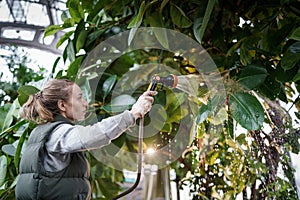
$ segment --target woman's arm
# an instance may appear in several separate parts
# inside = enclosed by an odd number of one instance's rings
[[[118,115],[107,118],[93,125],[87,126],[74,125],[64,124],[59,126],[51,135],[49,139],[46,144],[46,147],[49,152],[62,153],[70,153],[79,151],[92,149],[99,148],[110,143],[112,139],[117,137],[127,130],[127,129],[135,124],[135,118],[130,111],[125,111]]]

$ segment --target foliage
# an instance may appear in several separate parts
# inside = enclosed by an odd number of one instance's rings
[[[44,67],[39,67],[40,71],[36,72],[31,68],[32,62],[28,57],[28,53],[23,49],[13,46],[3,46],[3,54],[0,58],[4,59],[9,70],[12,74],[12,80],[7,80],[1,73],[0,78],[1,82],[0,87],[1,92],[0,101],[1,106],[0,111],[0,144],[1,148],[0,155],[0,163],[1,167],[0,176],[0,186],[1,184],[0,193],[1,199],[14,199],[14,189],[18,175],[18,168],[23,144],[25,141],[28,134],[34,125],[20,119],[18,113],[20,107],[18,99],[19,88],[32,82],[36,82],[43,79],[43,75],[45,71]],[[28,99],[28,94],[26,98]]]
[[[62,56],[64,61],[71,61],[68,69],[57,72],[56,77],[66,77],[76,81],[80,65],[86,56],[97,45],[111,36],[129,29],[152,26],[161,27],[179,31],[196,40],[206,49],[218,67],[228,94],[226,101],[217,109],[223,112],[216,120],[213,116],[217,105],[214,94],[204,93],[207,103],[191,99],[187,95],[181,94],[180,102],[167,88],[160,91],[155,101],[166,110],[165,122],[158,135],[145,139],[145,146],[164,146],[173,138],[181,121],[195,121],[197,135],[179,160],[171,165],[176,171],[178,184],[189,184],[194,199],[233,199],[242,192],[244,200],[251,195],[251,199],[281,199],[285,197],[297,199],[293,172],[288,155],[288,151],[299,152],[299,130],[293,127],[293,123],[288,114],[278,102],[291,102],[299,110],[299,97],[295,99],[291,97],[299,93],[300,69],[299,55],[300,37],[300,19],[299,2],[286,0],[276,1],[254,1],[206,0],[192,1],[183,0],[144,1],[138,0],[104,1],[90,0],[86,1],[67,0],[68,10],[62,16],[64,24],[51,26],[46,29],[45,37],[61,30],[69,31],[57,42],[57,47],[65,43],[66,47]],[[99,119],[109,116],[117,100],[111,99],[115,83],[127,72],[137,65],[161,62],[167,64],[184,75],[197,73],[196,67],[184,58],[165,51],[153,50],[138,50],[121,56],[106,69],[98,84],[92,109]],[[121,189],[119,185],[124,179],[121,173],[97,162],[90,156],[92,172],[94,199],[109,199]],[[13,125],[1,133],[1,138],[5,135],[15,133],[19,140],[18,144],[14,139],[5,143],[18,148],[15,154],[3,154],[0,165],[5,166],[14,161],[16,172],[21,150],[31,126],[18,118],[7,126]],[[126,135],[114,141],[116,145],[136,152],[136,140]],[[96,80],[94,74],[90,73],[80,77],[82,81],[81,87],[86,91],[86,97],[91,100],[91,83]],[[149,70],[143,74],[133,74],[132,81],[149,79],[154,71]],[[164,48],[169,45],[164,38],[164,33],[155,33],[158,40]],[[277,177],[280,163],[286,178]],[[142,86],[130,98],[134,98],[148,87]],[[0,180],[9,180],[4,166]],[[16,107],[10,109],[8,117],[14,114]],[[4,183],[3,188],[15,186],[11,183]],[[124,106],[118,109],[125,109],[131,106],[123,102]],[[265,131],[262,127],[270,127],[270,131]],[[187,111],[179,112],[181,106]],[[192,112],[194,116],[186,115],[187,112]],[[185,132],[190,132],[190,126]],[[246,129],[239,130],[240,126]],[[129,157],[130,162],[135,160]],[[121,105],[119,99],[117,105]]]
[[[3,103],[11,103],[18,95],[17,91],[19,87],[33,81],[36,82],[43,79],[43,75],[45,71],[44,67],[39,67],[39,71],[37,72],[33,70],[30,66],[32,62],[28,56],[28,53],[24,51],[25,50],[14,46],[2,46],[2,52],[9,52],[6,54],[3,53],[0,57],[4,60],[8,68],[12,75],[12,79],[3,81],[3,73],[0,74],[1,83],[0,81],[1,88],[0,86],[1,91],[0,96],[0,101],[3,105]]]

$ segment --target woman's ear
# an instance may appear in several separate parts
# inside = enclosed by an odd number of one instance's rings
[[[66,110],[65,104],[63,100],[58,100],[57,105],[60,111],[65,112]]]

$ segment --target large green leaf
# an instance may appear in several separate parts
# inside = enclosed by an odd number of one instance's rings
[[[189,19],[181,8],[172,3],[171,5],[170,12],[170,13],[173,23],[179,27],[183,28],[187,28],[191,26],[192,25],[192,21]]]
[[[33,86],[29,85],[27,85],[19,87],[18,92],[19,96],[18,94],[18,99],[19,103],[21,106],[28,100],[29,96],[36,93],[40,91],[39,89]]]
[[[251,64],[242,69],[242,71],[240,75],[239,82],[241,84],[247,88],[250,89],[252,89],[258,86],[264,82],[268,74],[267,75],[267,71],[264,67]]]
[[[116,83],[117,77],[116,75],[114,75],[110,76],[108,79],[107,78],[104,82],[102,87],[103,95],[104,100],[111,91],[115,83]]]
[[[164,48],[169,49],[169,45],[167,36],[166,29],[154,29],[154,32],[155,36],[159,42]],[[164,27],[163,18],[159,12],[155,12],[150,15],[152,16],[149,16],[149,22],[151,27]]]
[[[2,155],[0,158],[0,185],[1,187],[3,183],[4,183],[7,171],[7,160],[6,156]]]
[[[261,128],[264,120],[264,110],[262,106],[258,100],[253,96],[247,93],[237,93],[235,94],[231,94],[229,104],[231,113],[233,117],[240,125],[248,130],[257,130]]]

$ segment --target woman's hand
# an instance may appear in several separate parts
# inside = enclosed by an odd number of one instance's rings
[[[153,95],[154,97],[157,93],[157,91],[146,91],[140,96],[136,102],[132,107],[131,111],[136,120],[137,119],[143,116],[148,112],[149,112],[152,106],[152,104],[154,100]]]

